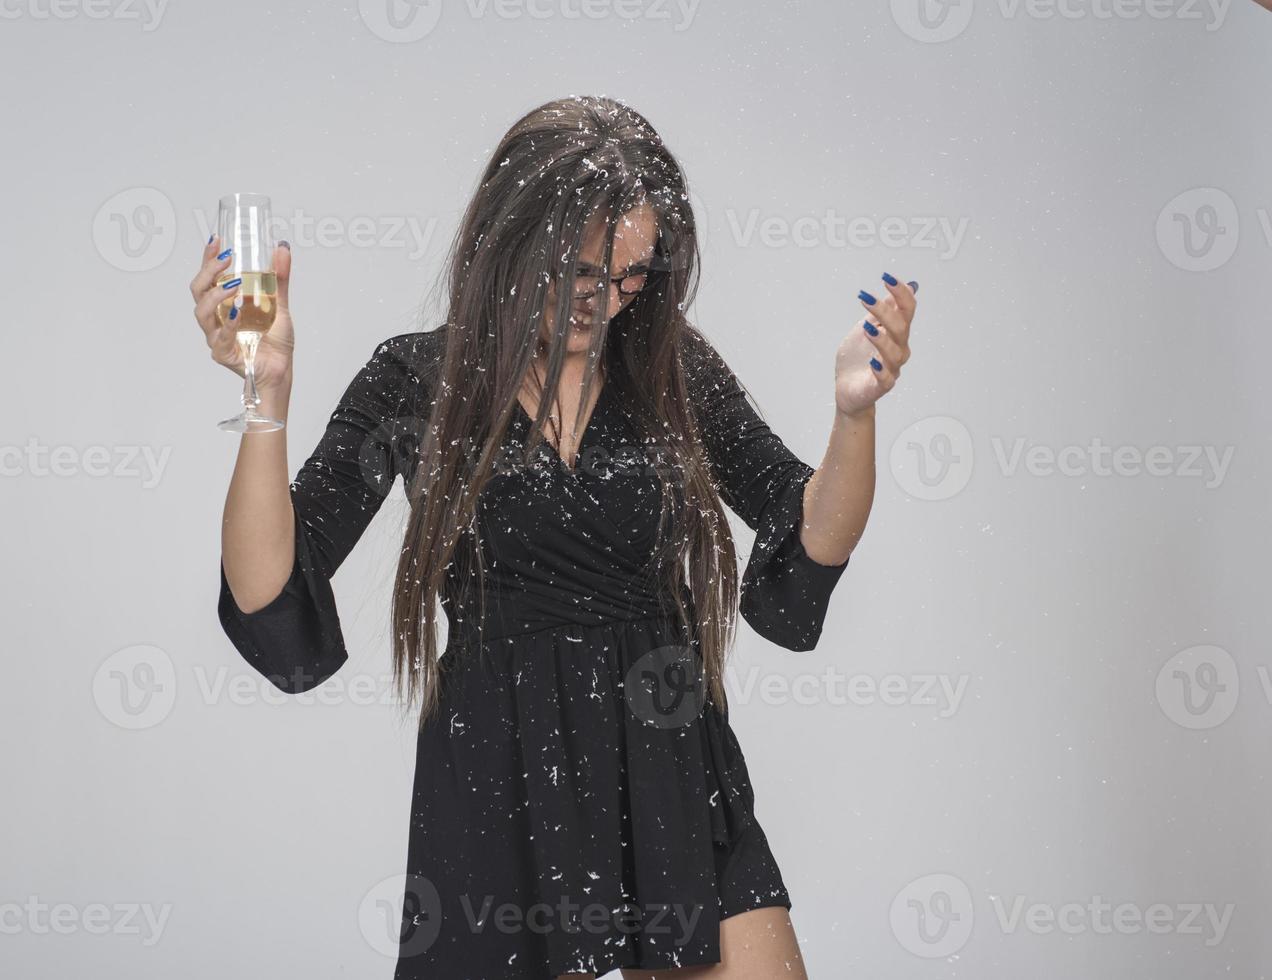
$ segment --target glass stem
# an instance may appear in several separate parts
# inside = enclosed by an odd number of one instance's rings
[[[243,359],[244,369],[244,384],[242,396],[242,402],[245,412],[253,413],[260,402],[255,380],[255,356],[261,336],[257,331],[239,331],[236,336]]]

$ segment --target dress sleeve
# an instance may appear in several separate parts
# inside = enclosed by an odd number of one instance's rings
[[[262,609],[246,614],[236,604],[221,565],[218,616],[225,633],[246,661],[278,688],[293,695],[310,690],[329,678],[348,659],[330,580],[377,513],[398,475],[406,475],[421,427],[420,411],[430,409],[420,380],[420,348],[433,346],[433,332],[397,336],[380,344],[343,393],[314,452],[303,465],[289,487],[295,522],[295,553],[291,575],[278,596]]]
[[[793,651],[814,650],[821,634],[830,597],[849,561],[825,566],[806,554],[799,534],[803,521],[803,492],[815,469],[797,457],[760,417],[735,375],[705,337],[689,327],[682,362],[712,473],[725,503],[757,533],[741,583],[740,613],[756,632],[777,645]]]

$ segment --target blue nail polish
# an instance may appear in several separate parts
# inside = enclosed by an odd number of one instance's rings
[[[232,321],[237,318],[238,312],[238,307],[235,306],[231,308],[228,319]]]
[[[218,260],[223,260],[231,254],[233,251],[232,247],[220,253],[217,257]]]
[[[915,281],[909,281],[908,284],[916,294],[920,285]]]
[[[872,336],[879,336],[879,329],[871,322],[867,320],[863,324],[865,331]]]
[[[875,358],[871,358],[870,363],[872,367],[875,371],[882,371],[882,364]]]
[[[210,244],[215,236],[215,233],[211,234],[210,233],[207,243]]]
[[[898,284],[898,280],[888,273],[886,272],[881,275],[884,282],[891,286],[895,286]]]
[[[876,302],[876,298],[863,290],[859,292],[858,297],[868,305],[874,305]]]
[[[223,284],[222,288],[228,290],[239,286],[242,282],[242,278],[235,278]]]

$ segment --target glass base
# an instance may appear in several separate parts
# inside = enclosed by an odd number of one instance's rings
[[[244,411],[238,415],[218,423],[218,428],[224,431],[240,433],[274,431],[284,428],[285,423],[279,420],[260,415],[254,411]]]

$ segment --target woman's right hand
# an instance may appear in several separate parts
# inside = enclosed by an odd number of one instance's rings
[[[244,366],[233,323],[223,324],[217,312],[219,304],[240,294],[241,286],[226,290],[216,281],[232,261],[232,255],[218,260],[221,249],[219,236],[214,236],[204,248],[202,264],[189,286],[195,302],[194,312],[196,320],[203,331],[213,360],[243,377]],[[255,379],[258,390],[289,387],[291,382],[294,344],[294,331],[289,309],[290,248],[280,244],[275,248],[274,263],[277,279],[277,308],[275,320],[270,330],[262,337],[255,356]]]

